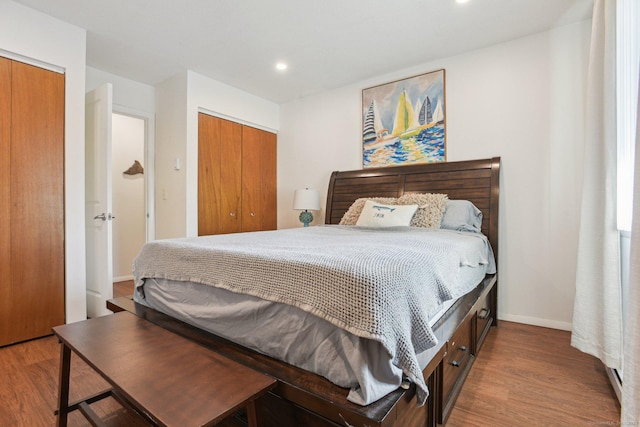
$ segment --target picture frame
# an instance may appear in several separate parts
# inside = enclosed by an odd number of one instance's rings
[[[363,168],[393,166],[415,163],[440,162],[446,161],[446,138],[445,69],[430,72],[368,88],[362,90],[362,132]]]

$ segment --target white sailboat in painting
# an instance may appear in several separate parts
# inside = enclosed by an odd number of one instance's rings
[[[441,100],[439,99],[436,105],[436,107],[433,113],[432,122],[436,124],[439,124],[444,122],[444,112],[442,107]]]
[[[419,116],[420,111],[423,104],[423,103],[419,97],[414,105],[414,111],[416,119],[417,124],[420,125],[420,121]]]

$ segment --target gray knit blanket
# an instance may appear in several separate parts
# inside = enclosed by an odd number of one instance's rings
[[[428,323],[430,317],[442,302],[463,295],[475,286],[467,284],[462,288],[455,279],[461,265],[488,264],[488,255],[477,249],[461,249],[461,242],[469,237],[460,233],[410,227],[384,229],[338,226],[321,226],[274,231],[221,235],[148,242],[135,260],[133,268],[136,286],[142,286],[146,277],[195,282],[294,306],[318,316],[357,336],[380,341],[387,350],[393,361],[417,387],[418,404],[423,404],[429,393],[415,355],[435,345],[437,341]]]

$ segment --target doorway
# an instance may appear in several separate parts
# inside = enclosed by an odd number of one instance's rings
[[[148,215],[146,189],[145,181],[148,181],[149,166],[145,155],[147,135],[147,121],[143,118],[115,112],[112,115],[112,177],[113,241],[112,249],[113,255],[113,283],[123,282],[132,280],[132,264],[135,257],[147,240],[148,236],[147,229]]]
[[[86,245],[87,279],[87,315],[92,318],[112,313],[106,307],[107,300],[113,297],[114,270],[114,251],[118,258],[123,253],[115,276],[118,280],[132,277],[132,260],[144,243],[155,238],[153,167],[154,151],[154,114],[113,104],[113,87],[111,83],[106,83],[85,94],[85,159]],[[129,170],[136,159],[139,163],[143,173],[130,175],[131,179],[121,182],[129,194],[132,188],[141,187],[145,190],[137,192],[133,198],[123,199],[119,197],[118,206],[114,211],[113,194],[114,176],[123,180],[124,172]],[[117,221],[119,237],[115,251],[113,244],[113,226]],[[129,222],[139,223],[142,217],[142,226],[137,225],[135,235],[142,237],[131,237],[130,227]],[[132,125],[113,127],[114,118],[119,123],[133,117]],[[144,208],[141,214],[132,213],[141,203]],[[125,150],[114,149],[114,131],[116,135],[115,145]],[[112,162],[114,157],[118,159],[117,163]],[[123,191],[117,190],[120,197]],[[127,163],[122,163],[123,157]]]

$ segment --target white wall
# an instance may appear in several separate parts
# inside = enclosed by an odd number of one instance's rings
[[[65,75],[65,255],[66,323],[86,319],[85,225],[84,180],[84,111],[86,32],[82,29],[68,24],[13,2],[0,1],[0,50],[47,63],[64,69]]]
[[[86,91],[88,92],[106,83],[111,83],[113,86],[113,103],[116,110],[119,107],[123,107],[129,110],[153,114],[155,111],[155,87],[138,82],[94,68],[86,66]]]
[[[498,156],[502,158],[500,219],[499,318],[570,330],[575,286],[576,253],[580,200],[584,93],[591,22],[582,22],[484,49],[424,64],[315,96],[297,100],[281,106],[281,124],[278,142],[278,228],[298,227],[297,212],[290,210],[294,188],[309,187],[319,189],[325,198],[330,173],[334,170],[360,169],[362,165],[361,142],[361,92],[364,88],[442,68],[446,69],[447,156],[450,161]],[[316,224],[324,221],[323,215],[317,215]]]
[[[128,175],[123,173],[137,160],[144,166],[144,146],[145,124],[142,119],[120,114],[113,114],[112,121],[112,190],[113,198],[112,203],[114,219],[112,227],[113,231],[113,276],[114,282],[132,279],[132,265],[134,259],[146,241],[145,224],[145,199],[144,174]]]
[[[156,86],[156,145],[155,166],[156,188],[156,237],[160,239],[186,236],[186,195],[187,187],[184,163],[186,155],[187,79],[187,72],[175,76]],[[175,160],[180,158],[181,166],[180,170],[175,170]]]
[[[198,112],[203,111],[221,117],[277,133],[279,126],[279,108],[276,104],[193,72],[188,71],[159,84],[156,89],[157,135],[156,156],[157,238],[197,236],[197,190]],[[176,159],[180,159],[181,169],[175,170]]]

